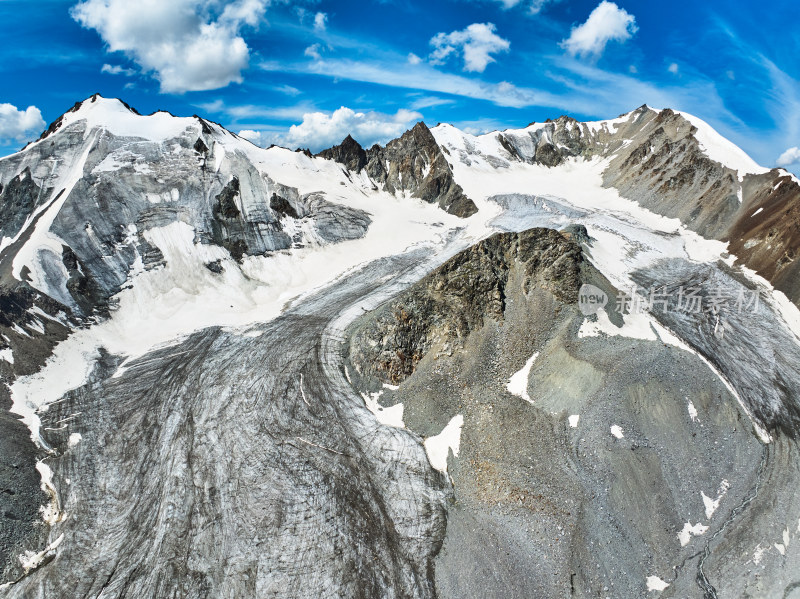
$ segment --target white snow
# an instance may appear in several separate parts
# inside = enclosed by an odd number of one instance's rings
[[[698,422],[698,412],[692,401],[688,400],[687,408],[690,418],[692,422]]]
[[[32,286],[54,297],[58,297],[58,293],[50,290],[51,283],[40,266],[39,253],[45,251],[53,251],[59,258],[56,264],[61,262],[62,245],[67,245],[50,231],[54,221],[74,187],[83,175],[83,167],[90,152],[93,148],[94,143],[88,143],[83,153],[59,179],[54,188],[51,199],[42,210],[29,239],[17,253],[13,259],[12,274],[16,279],[22,281],[21,271],[25,266],[29,267]]]
[[[460,448],[461,431],[463,426],[463,416],[459,414],[452,418],[446,427],[438,435],[424,439],[424,446],[430,462],[435,469],[443,473],[447,473],[447,461],[450,450],[457,458]]]
[[[783,556],[785,556],[786,552],[786,547],[782,544],[777,543],[773,545],[779,553]]]
[[[678,538],[682,546],[686,546],[690,541],[692,536],[703,536],[710,528],[700,523],[693,525],[689,522],[686,522],[681,532],[678,533]]]
[[[713,499],[707,496],[702,491],[701,494],[705,509],[706,518],[710,520],[719,507],[721,501],[727,493],[730,487],[728,480],[723,480],[718,490],[716,499]]]
[[[763,207],[759,207],[751,216],[751,218],[754,217],[763,211]]]
[[[577,427],[579,423],[580,415],[570,415],[568,419],[570,427],[573,428],[577,428]]]
[[[678,113],[698,129],[695,136],[704,151],[711,159],[737,171],[740,179],[746,174],[762,174],[767,172],[771,169],[760,166],[740,148],[717,132],[707,123],[699,118],[687,113],[680,112]]]
[[[196,135],[200,134],[200,124],[196,119],[188,117],[184,118],[173,116],[165,112],[158,112],[148,116],[137,115],[126,108],[119,100],[97,97],[95,102],[88,98],[77,111],[65,114],[61,129],[65,129],[77,123],[84,122],[87,136],[93,129],[104,130],[118,137],[131,137],[144,139],[152,141],[163,141],[178,137],[189,128],[196,129]]]
[[[80,443],[82,439],[82,435],[79,433],[72,433],[69,437],[68,442],[68,446],[71,448],[76,446]]]
[[[14,364],[14,359],[13,352],[11,348],[6,348],[1,350],[0,351],[0,359],[1,359],[11,364]]]
[[[620,426],[616,425],[612,425],[610,428],[611,433],[615,438],[619,439],[623,439],[624,437],[624,432],[622,428]]]
[[[57,492],[53,484],[53,474],[51,468],[42,461],[36,463],[36,468],[40,475],[41,479],[41,488],[50,498],[50,502],[45,506],[41,506],[40,510],[44,522],[51,526],[63,521],[67,515],[60,510]]]
[[[64,540],[65,535],[62,533],[55,541],[50,544],[42,551],[38,553],[29,551],[26,551],[24,555],[19,556],[20,563],[26,574],[40,566],[45,560],[48,557],[54,553]]]
[[[40,442],[38,411],[86,381],[101,346],[113,354],[136,358],[161,345],[173,344],[194,331],[211,326],[241,327],[275,318],[293,301],[320,288],[373,259],[402,253],[409,248],[442,246],[450,231],[465,225],[464,221],[420,200],[394,197],[384,193],[367,196],[358,189],[336,188],[343,195],[331,199],[370,212],[373,222],[364,238],[327,246],[317,246],[263,256],[246,257],[240,267],[222,247],[195,243],[195,231],[189,224],[178,222],[145,231],[144,238],[160,249],[166,261],[165,267],[148,271],[132,270],[131,287],[114,296],[119,304],[110,319],[88,329],[78,330],[56,348],[43,369],[32,375],[18,378],[12,385],[13,412],[21,416],[36,442]],[[475,240],[484,236],[485,226],[480,224],[461,234]],[[224,267],[223,274],[211,273],[204,264],[220,259]],[[21,266],[29,262],[17,256]],[[35,246],[33,237],[26,246]]]
[[[663,591],[671,585],[667,583],[660,578],[655,576],[651,576],[647,578],[647,591]]]
[[[754,549],[753,561],[755,565],[759,565],[763,559],[763,555],[768,551],[768,548],[762,548],[760,544]]]
[[[403,419],[404,407],[402,402],[389,407],[385,407],[381,406],[378,400],[384,391],[377,391],[379,392],[369,394],[365,393],[361,394],[366,406],[375,416],[377,420],[383,424],[399,428],[406,428]]]
[[[511,393],[523,399],[532,404],[534,403],[527,391],[528,383],[531,369],[533,364],[539,355],[539,352],[536,352],[528,359],[523,367],[511,377],[507,385],[507,390]]]

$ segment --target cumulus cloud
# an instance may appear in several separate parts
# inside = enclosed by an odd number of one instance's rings
[[[603,0],[592,12],[586,22],[572,29],[569,38],[563,40],[561,45],[572,55],[579,55],[584,56],[591,55],[598,57],[603,53],[607,44],[611,41],[625,42],[633,36],[638,29],[634,16],[618,6],[614,3]]]
[[[13,105],[3,102],[0,106],[0,143],[6,143],[14,141],[19,142],[29,139],[39,132],[44,128],[45,124],[40,111],[36,106],[30,106],[25,110],[20,110]]]
[[[777,161],[777,166],[785,167],[796,164],[800,164],[800,147],[791,147],[781,154]]]
[[[668,71],[673,74],[678,74],[679,72],[679,66],[678,64],[673,62],[668,67]]]
[[[432,64],[442,64],[449,56],[461,54],[464,61],[464,71],[483,72],[489,63],[496,60],[490,55],[510,50],[510,42],[502,38],[496,34],[496,26],[491,23],[473,23],[463,30],[449,33],[439,33],[431,39],[430,44],[435,48],[430,57]]]
[[[409,53],[407,59],[408,63],[412,65],[416,65],[421,63],[422,59],[417,55],[413,53]]]
[[[328,15],[322,12],[317,12],[314,19],[314,29],[318,31],[325,31],[327,27]]]
[[[239,33],[244,26],[255,27],[262,19],[271,0],[238,0],[226,3],[221,11],[218,0],[140,0],[134,3],[127,0],[84,0],[72,8],[71,15],[83,28],[96,30],[111,52],[121,52],[141,66],[144,71],[154,73],[161,85],[161,91],[169,93],[217,89],[242,80],[241,73],[249,64],[249,48]]]
[[[422,119],[422,114],[404,108],[393,114],[386,114],[375,112],[359,112],[347,107],[342,107],[333,112],[314,112],[305,114],[300,124],[293,125],[286,134],[279,137],[275,142],[288,147],[308,147],[316,151],[339,144],[347,135],[351,135],[364,146],[368,147],[375,143],[384,143],[400,135],[417,121]]]
[[[263,136],[261,132],[247,129],[239,131],[238,136],[249,141],[250,141],[256,145],[262,145],[263,141]]]

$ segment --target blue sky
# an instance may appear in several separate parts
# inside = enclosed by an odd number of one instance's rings
[[[645,104],[687,111],[703,118],[766,166],[780,164],[800,173],[800,4],[793,0],[758,3],[751,0],[676,0],[671,2],[574,0],[363,0],[356,2],[253,0],[37,0],[0,0],[0,155],[15,151],[73,104],[95,92],[123,99],[145,114],[162,108],[178,115],[201,114],[264,145],[272,142],[318,150],[339,141],[350,131],[364,146],[394,138],[417,120],[449,122],[473,132],[516,127],[566,114],[582,119],[611,118]]]

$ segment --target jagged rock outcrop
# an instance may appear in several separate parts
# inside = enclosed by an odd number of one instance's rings
[[[367,153],[357,141],[352,136],[348,135],[341,144],[325,150],[317,154],[318,157],[336,161],[342,164],[351,172],[357,173],[363,169],[367,164]]]
[[[465,218],[477,213],[477,206],[464,194],[463,190],[453,179],[452,171],[444,154],[428,128],[423,122],[419,122],[402,136],[383,147],[376,145],[366,151],[349,135],[340,145],[321,152],[318,156],[334,160],[342,164],[353,174],[365,169],[371,180],[392,194],[406,192],[429,203],[436,203],[444,210],[457,216]]]
[[[567,304],[577,302],[582,256],[580,246],[552,229],[532,229],[521,233],[496,234],[458,255],[421,280],[413,289],[379,310],[370,324],[356,334],[352,340],[350,359],[361,375],[374,374],[387,383],[397,384],[413,373],[420,360],[435,346],[451,347],[460,343],[475,330],[483,327],[485,319],[502,320],[506,307],[506,299],[510,292],[507,288],[512,271],[519,271],[520,292],[525,296],[535,287],[548,290],[559,300]]]

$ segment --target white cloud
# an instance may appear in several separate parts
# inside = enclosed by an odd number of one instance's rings
[[[399,136],[416,122],[422,119],[422,114],[404,108],[393,114],[386,114],[375,112],[359,112],[347,107],[342,107],[333,112],[315,112],[304,114],[301,124],[293,125],[286,134],[281,136],[274,142],[289,147],[308,147],[316,151],[339,144],[347,135],[351,135],[366,148],[375,143],[384,143]]]
[[[122,52],[148,72],[153,72],[160,83],[162,92],[172,93],[216,89],[242,80],[241,73],[249,64],[249,49],[239,31],[245,26],[256,27],[263,17],[270,0],[238,0],[227,3],[220,13],[218,0],[140,0],[134,3],[127,0],[84,0],[72,8],[71,15],[84,28],[96,30],[112,52]]]
[[[776,162],[778,166],[786,167],[795,164],[800,164],[800,147],[792,147],[783,152]]]
[[[504,9],[511,9],[521,4],[527,5],[529,14],[538,14],[543,9],[546,4],[559,1],[560,0],[495,0],[502,5]]]
[[[635,17],[614,3],[603,0],[592,12],[586,22],[573,28],[569,37],[560,44],[571,54],[584,56],[591,55],[597,57],[601,55],[610,41],[624,42],[630,39],[638,29],[635,21]]]
[[[495,61],[491,54],[508,51],[511,43],[495,34],[496,26],[491,23],[474,23],[463,30],[449,33],[439,33],[431,39],[430,44],[435,48],[430,57],[432,64],[442,64],[449,56],[460,53],[463,57],[465,71],[478,72],[483,72],[489,63]]]
[[[673,62],[669,65],[667,70],[671,73],[677,75],[679,72],[679,66],[678,64]]]
[[[262,133],[258,131],[252,130],[242,130],[238,132],[238,136],[249,141],[250,141],[256,145],[262,145]]]
[[[119,65],[104,64],[101,69],[101,72],[106,74],[117,75],[121,74],[126,75],[131,75],[135,73],[135,70],[125,68]]]
[[[8,103],[2,103],[0,106],[0,143],[7,143],[13,141],[24,141],[39,133],[46,126],[40,111],[36,106],[30,106],[23,111]]]
[[[410,107],[414,110],[418,110],[431,107],[446,105],[455,103],[455,100],[441,98],[434,96],[424,96],[418,98],[412,102]]]
[[[289,85],[286,84],[282,85],[273,87],[274,90],[289,96],[296,96],[302,94],[301,90]]]
[[[328,15],[322,12],[317,12],[314,19],[314,29],[318,31],[325,31],[327,27]]]
[[[409,53],[407,59],[408,63],[412,65],[416,65],[421,63],[423,61],[420,57],[413,53]]]
[[[304,49],[304,55],[311,58],[315,60],[320,60],[321,58],[320,49],[321,51],[321,46],[318,42]]]

